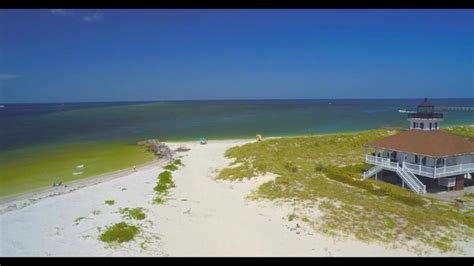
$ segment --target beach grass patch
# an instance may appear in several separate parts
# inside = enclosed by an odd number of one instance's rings
[[[115,200],[107,200],[106,199],[105,204],[111,206],[115,204]]]
[[[466,138],[472,141],[474,141],[474,126],[470,125],[472,126],[456,126],[440,129],[446,132],[461,136]]]
[[[458,200],[466,202],[470,202],[474,201],[474,193],[466,193],[466,194],[456,198]]]
[[[124,218],[138,220],[144,220],[146,217],[146,215],[143,208],[139,207],[138,207],[130,209],[131,208],[121,208],[119,209],[119,213],[123,215]]]
[[[173,164],[168,164],[170,165],[167,165],[163,167],[165,170],[174,171],[178,169],[178,168],[177,166]]]
[[[157,184],[154,188],[154,192],[155,191],[160,194],[168,194],[168,193],[170,189],[175,187],[175,184],[172,178],[172,173],[169,171],[165,171],[161,173],[160,173],[158,177],[159,177],[158,183]]]
[[[172,163],[167,165],[163,167],[166,170],[171,171],[175,171],[180,167],[178,166],[183,166],[183,164],[181,160],[182,159],[174,159]]]
[[[100,234],[99,238],[100,240],[109,244],[121,243],[126,242],[133,240],[136,235],[140,232],[140,228],[136,225],[128,224],[125,222],[121,222],[105,228],[107,229],[104,232]]]
[[[79,217],[74,220],[74,225],[78,225],[82,220],[86,219],[86,217]]]
[[[288,221],[290,221],[290,222],[298,218],[298,215],[294,213],[292,213],[288,215]]]
[[[155,194],[155,196],[152,202],[155,204],[162,204],[166,202],[166,201],[165,197],[169,195],[170,188],[171,189],[175,187],[176,187],[175,183],[172,178],[172,173],[169,171],[164,171],[159,174],[158,178],[158,182],[154,188]]]

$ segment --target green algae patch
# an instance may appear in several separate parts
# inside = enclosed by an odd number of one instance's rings
[[[146,217],[146,215],[143,209],[143,208],[138,207],[136,208],[131,208],[133,209],[127,208],[120,208],[119,213],[123,215],[124,218],[138,220],[144,220]]]
[[[155,158],[153,154],[147,151],[141,146],[124,142],[102,141],[81,142],[68,144],[42,145],[37,145],[14,150],[0,151],[0,197],[12,196],[45,188],[51,187],[53,183],[58,182],[65,184],[71,181],[104,174],[124,169],[151,161]]]
[[[104,232],[100,234],[99,239],[104,242],[110,244],[118,244],[129,241],[133,240],[136,235],[140,232],[140,228],[136,225],[128,224],[125,222],[121,222],[105,228],[107,229]]]

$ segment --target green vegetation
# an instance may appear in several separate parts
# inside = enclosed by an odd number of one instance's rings
[[[173,171],[177,170],[179,166],[183,166],[182,161],[180,159],[176,159],[173,161],[174,162],[163,167],[164,169],[169,171]]]
[[[463,196],[457,197],[457,199],[463,201],[467,202],[471,202],[474,201],[474,193],[468,193],[464,195]]]
[[[170,165],[167,165],[163,167],[165,170],[174,171],[178,169],[178,168],[177,166],[173,164],[168,164]]]
[[[144,213],[143,208],[138,207],[136,208],[131,209],[129,208],[121,208],[119,209],[119,213],[123,215],[123,217],[128,219],[143,220],[146,218],[146,214]]]
[[[474,141],[474,126],[457,126],[453,127],[443,128],[442,130],[447,132],[465,137],[471,140],[472,141]]]
[[[104,242],[111,244],[118,244],[132,240],[140,231],[140,229],[138,226],[125,223],[126,222],[120,222],[106,228],[104,232],[100,234],[99,239]]]
[[[81,221],[87,218],[85,217],[79,217],[74,220],[74,225],[78,225],[80,222]]]
[[[106,204],[110,206],[114,205],[115,204],[115,200],[106,200],[105,203]]]
[[[281,138],[267,140],[232,148],[226,151],[225,155],[234,160],[231,166],[220,171],[217,178],[234,181],[271,173],[277,175],[276,179],[263,184],[249,197],[253,199],[266,199],[287,201],[303,209],[308,208],[317,208],[322,211],[322,216],[317,218],[298,213],[291,214],[287,220],[299,219],[311,225],[314,229],[329,235],[352,236],[364,241],[377,241],[393,243],[400,245],[409,245],[407,240],[417,240],[437,248],[442,251],[451,251],[456,250],[455,240],[472,240],[474,236],[474,217],[436,200],[426,198],[394,185],[372,179],[363,179],[362,172],[372,167],[364,163],[364,144],[374,140],[397,132],[384,129],[353,133]]]
[[[184,166],[184,165],[181,160],[182,159],[175,159],[173,162],[174,165],[177,166]]]
[[[167,165],[163,168],[166,170],[159,174],[158,179],[157,185],[153,188],[156,193],[154,200],[153,198],[153,203],[156,204],[162,204],[166,202],[165,196],[169,195],[169,191],[170,189],[176,187],[175,183],[172,178],[172,173],[170,172],[177,170],[179,166],[183,166],[183,162],[179,159],[175,159],[172,163],[172,164]]]
[[[289,215],[288,216],[288,221],[290,221],[290,222],[298,218],[299,216],[294,213],[293,213]]]
[[[161,173],[160,173],[158,177],[158,182],[156,186],[154,188],[155,193],[156,191],[156,195],[153,201],[153,203],[158,204],[163,204],[166,200],[163,198],[168,195],[170,189],[175,187],[175,184],[172,178],[172,173],[169,171],[165,171]]]
[[[98,215],[102,212],[99,210],[93,210],[92,213],[94,215]]]
[[[82,143],[55,145],[40,145],[14,150],[0,152],[0,193],[0,197],[11,196],[42,188],[51,187],[54,182],[68,182],[74,180],[98,175],[126,168],[153,160],[154,155],[146,151],[141,146],[118,142],[80,142]],[[79,165],[84,165],[84,167],[79,169],[75,167]]]

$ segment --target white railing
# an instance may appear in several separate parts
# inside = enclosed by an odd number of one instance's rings
[[[396,162],[391,162],[390,159],[381,157],[377,157],[370,155],[366,154],[366,162],[369,163],[377,165],[394,170],[396,170],[397,164]]]
[[[398,175],[402,178],[403,182],[412,190],[417,193],[426,193],[426,187],[414,174],[408,167],[407,168],[404,162],[401,168],[397,162],[391,162],[389,158],[377,157],[370,155],[366,155],[366,162],[373,164],[382,168],[391,170],[396,171]],[[368,171],[364,173],[365,178],[372,175],[376,172],[381,170],[377,167],[373,167]]]
[[[417,193],[426,193],[426,186],[415,176],[413,172],[411,172],[409,168],[407,168],[405,163],[404,162],[402,167],[397,167],[397,169],[400,169],[402,173],[407,175],[411,181],[411,182],[415,183]]]
[[[461,164],[453,166],[439,167],[436,168],[417,164],[407,163],[405,161],[405,167],[409,169],[412,173],[432,178],[437,178],[468,173],[474,172],[474,163]],[[396,171],[397,166],[398,162],[391,162],[389,158],[377,157],[372,155],[366,154],[366,162],[372,164],[381,166]]]
[[[456,182],[456,178],[455,177],[451,177],[449,178],[439,178],[438,180],[438,184],[446,187],[454,187]]]
[[[373,167],[367,171],[363,173],[364,178],[365,177],[369,177],[372,176],[377,173],[381,171],[384,168],[378,165],[377,165]]]
[[[434,177],[434,168],[432,167],[424,166],[417,164],[415,164],[404,162],[406,168],[410,169],[413,173],[429,177]]]
[[[470,163],[466,164],[461,164],[453,166],[439,167],[436,168],[435,178],[444,177],[448,176],[461,174],[470,173],[474,172],[474,163]]]

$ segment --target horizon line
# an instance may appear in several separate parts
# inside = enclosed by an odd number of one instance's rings
[[[301,98],[276,98],[254,99],[193,99],[171,100],[134,100],[128,101],[124,100],[110,101],[68,101],[46,102],[22,102],[4,103],[0,103],[2,105],[30,104],[65,104],[88,103],[143,103],[166,102],[173,102],[210,101],[279,101],[277,100],[284,101],[321,100],[415,100],[420,99],[422,100],[426,97],[416,97],[414,98],[309,98],[305,99]],[[438,97],[427,97],[429,99],[454,99],[474,99],[474,97],[460,97],[456,98]]]

